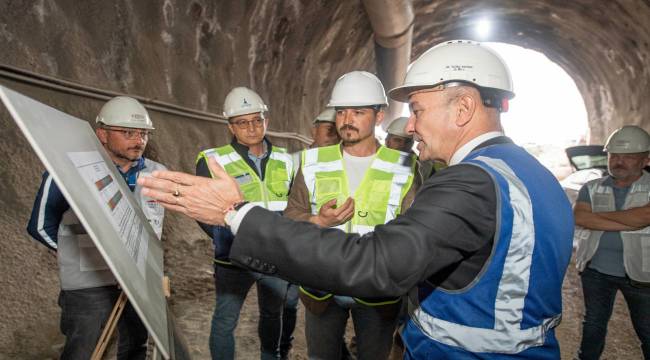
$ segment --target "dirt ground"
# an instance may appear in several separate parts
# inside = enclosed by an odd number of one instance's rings
[[[172,276],[176,278],[173,284],[174,292],[172,307],[193,359],[209,359],[208,339],[210,330],[210,323],[215,299],[210,260],[210,245],[207,240],[200,240],[186,249],[175,249],[173,256],[167,260],[175,264]],[[563,286],[563,320],[557,331],[557,336],[561,344],[562,359],[572,359],[580,343],[581,320],[584,312],[580,280],[572,262]],[[624,300],[620,295],[616,301],[614,312],[609,324],[609,334],[602,359],[642,359],[640,344],[632,327]],[[257,322],[258,316],[256,290],[253,286],[244,305],[236,332],[236,359],[259,359],[259,342],[257,336]],[[300,305],[298,324],[295,333],[294,349],[291,354],[291,359],[307,359],[304,332],[304,308]],[[347,338],[351,337],[352,329],[348,326]]]

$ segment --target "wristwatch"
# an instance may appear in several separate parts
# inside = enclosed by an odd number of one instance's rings
[[[244,205],[248,204],[248,201],[242,201],[242,202],[235,204],[232,208],[232,209],[227,211],[224,217],[224,221],[226,226],[229,228],[234,220],[238,210],[242,208]]]

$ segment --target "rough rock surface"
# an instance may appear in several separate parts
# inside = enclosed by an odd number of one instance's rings
[[[138,95],[219,114],[224,96],[233,86],[246,85],[255,88],[270,104],[273,130],[308,134],[309,120],[320,111],[337,76],[352,69],[374,70],[372,32],[360,1],[242,1],[162,0],[156,3],[135,1],[7,0],[0,3],[0,63],[102,89]],[[508,42],[541,51],[572,75],[586,102],[594,142],[603,141],[607,133],[623,123],[641,124],[648,128],[650,76],[647,66],[650,55],[650,5],[647,0],[505,1],[431,1],[415,0],[414,58],[438,41],[470,37],[476,17],[490,15],[498,30],[490,40]],[[58,330],[56,257],[28,237],[24,230],[43,167],[4,108],[0,106],[0,226],[4,236],[0,243],[0,358],[55,358],[63,340]],[[165,220],[166,269],[172,279],[173,295],[171,301],[198,359],[207,357],[206,339],[213,298],[209,242],[192,220],[171,213]],[[152,112],[157,130],[147,149],[150,156],[174,169],[192,172],[197,151],[229,141],[227,129],[221,124]],[[1,83],[82,119],[93,120],[103,101],[19,83],[0,76]],[[607,356],[619,358],[639,358],[637,343],[619,301],[611,326]],[[565,356],[570,356],[579,338],[580,288],[574,275],[565,284],[566,325],[561,328]],[[255,306],[249,301],[243,316],[250,326],[238,330],[241,357],[254,358],[258,352],[254,332]],[[273,137],[273,141],[296,150],[301,144],[296,141]],[[539,106],[553,106],[542,99]]]
[[[650,102],[646,100],[650,92],[650,21],[650,0],[624,1],[620,0],[610,1],[584,0],[568,1],[555,0],[535,1],[501,0],[497,1],[423,1],[415,0],[416,14],[412,55],[417,56],[434,44],[447,40],[462,38],[476,38],[475,28],[478,21],[484,18],[491,20],[493,30],[488,41],[510,43],[541,52],[562,67],[573,78],[585,101],[593,143],[603,143],[609,133],[624,124],[642,125],[650,131]],[[540,106],[555,106],[540,99]]]

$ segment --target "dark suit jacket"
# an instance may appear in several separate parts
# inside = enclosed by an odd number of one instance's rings
[[[444,169],[425,181],[416,195],[412,206],[404,213],[385,225],[377,226],[374,232],[365,235],[349,234],[337,229],[324,229],[307,222],[295,222],[258,207],[251,209],[240,224],[230,255],[232,261],[256,271],[276,275],[298,284],[330,291],[337,294],[364,297],[396,296],[405,294],[417,284],[426,280],[433,285],[452,290],[466,287],[478,274],[491,254],[496,224],[496,185],[489,174],[479,166],[459,164]],[[503,136],[479,145],[482,147],[511,141]]]

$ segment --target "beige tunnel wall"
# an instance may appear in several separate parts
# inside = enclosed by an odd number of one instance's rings
[[[98,88],[147,97],[194,109],[219,113],[226,93],[234,86],[246,85],[256,89],[271,106],[271,130],[308,134],[310,120],[322,109],[337,76],[354,69],[374,71],[374,44],[370,25],[360,1],[299,0],[219,1],[204,0],[110,1],[39,0],[0,2],[0,63]],[[582,92],[588,111],[593,142],[602,142],[608,132],[624,123],[640,124],[650,131],[649,115],[650,75],[650,3],[646,0],[555,0],[433,1],[415,0],[413,59],[432,45],[443,40],[471,37],[477,16],[489,15],[497,30],[490,40],[508,42],[541,51],[568,71]],[[43,358],[57,355],[54,345],[61,343],[56,302],[58,287],[56,258],[26,235],[24,231],[43,168],[4,108],[0,105],[0,228],[3,233],[0,245],[0,353],[13,358]],[[230,139],[224,125],[152,112],[157,131],[149,146],[149,155],[176,170],[191,171],[198,150],[222,144]],[[194,296],[182,284],[194,282],[210,282],[210,242],[193,222],[183,216],[169,215],[165,221],[166,270],[172,277],[173,298]],[[15,82],[0,77],[1,83],[80,118],[92,121],[103,102]],[[178,276],[178,248],[190,249],[198,257],[194,278]],[[276,143],[295,149],[301,144],[273,138]],[[542,99],[539,106],[553,106]]]
[[[271,130],[309,135],[310,120],[322,110],[332,85],[338,76],[353,69],[374,70],[372,34],[361,3],[320,1],[97,1],[45,0],[41,1],[3,1],[0,5],[0,63],[106,90],[137,95],[203,111],[220,113],[224,97],[232,87],[243,85],[255,88],[270,105]],[[55,357],[62,340],[58,329],[59,311],[56,303],[59,288],[56,257],[26,235],[25,229],[43,167],[4,107],[0,106],[0,225],[3,233],[0,248],[0,354],[15,358],[38,358]],[[225,125],[151,111],[156,130],[148,146],[148,155],[174,169],[192,172],[197,151],[231,141]],[[195,281],[211,283],[210,242],[194,222],[180,215],[170,215],[165,218],[164,236],[167,272],[172,278],[173,299],[190,297],[185,284]],[[0,83],[80,118],[93,121],[103,102],[0,78]],[[182,272],[197,274],[192,280],[176,276],[178,263],[183,263],[175,249],[188,249],[207,261],[198,261],[194,270]],[[304,145],[295,140],[271,138],[274,143],[296,149]]]
[[[587,111],[592,143],[602,143],[610,132],[624,124],[640,125],[650,131],[650,26],[650,0],[613,0],[609,1],[587,0],[563,1],[559,0],[443,1],[431,1],[416,0],[413,57],[417,56],[434,44],[446,40],[462,38],[476,38],[475,28],[478,20],[485,18],[491,21],[493,30],[488,40],[514,44],[541,52],[562,67],[574,80],[583,97]],[[539,107],[555,107],[540,97]]]

